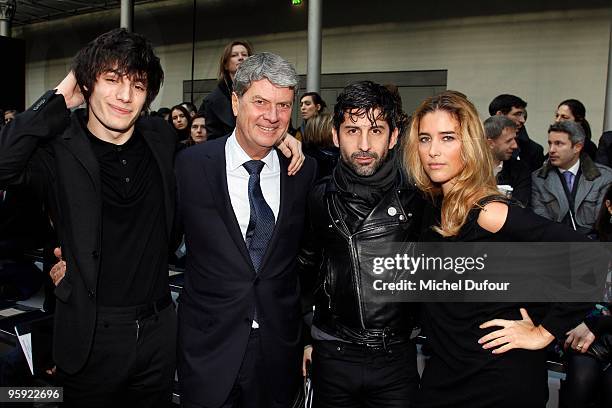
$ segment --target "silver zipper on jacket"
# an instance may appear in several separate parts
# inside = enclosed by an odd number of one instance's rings
[[[355,288],[357,296],[359,316],[362,328],[365,328],[365,322],[363,314],[362,305],[362,297],[360,289],[360,286],[357,281],[359,272],[355,273],[355,266],[356,251],[354,247],[353,240],[353,235],[349,233],[349,229],[343,220],[339,217],[333,221],[335,226],[348,240],[351,253],[351,262],[353,274],[355,281]],[[339,210],[335,201],[332,199],[335,214],[339,214]],[[345,231],[343,231],[338,227],[337,223],[341,223],[345,229]]]
[[[333,224],[337,231],[341,233],[348,240],[351,253],[351,258],[350,256],[355,282],[355,286],[359,307],[358,306],[360,321],[362,326],[365,330],[365,322],[363,314],[363,304],[362,300],[360,272],[355,264],[355,259],[357,259],[357,252],[354,243],[354,237],[360,234],[377,229],[392,225],[400,225],[399,221],[394,220],[391,222],[384,223],[362,229],[353,234],[350,233],[348,227],[340,216],[336,217],[333,217]],[[332,198],[331,200],[335,211],[334,210],[335,215],[339,214],[339,210],[337,206],[336,201]],[[325,288],[325,280],[324,282],[324,289],[329,301],[329,307],[331,310],[331,297]],[[345,230],[344,232],[337,224],[341,223]],[[399,197],[397,197],[397,198],[399,202]],[[329,206],[328,208],[328,214],[329,212]]]

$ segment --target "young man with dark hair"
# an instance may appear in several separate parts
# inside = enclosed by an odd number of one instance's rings
[[[415,345],[410,339],[415,317],[413,307],[407,303],[374,301],[365,287],[374,268],[367,249],[395,242],[411,243],[418,239],[423,202],[417,193],[403,178],[394,156],[394,148],[398,139],[396,103],[392,94],[385,87],[367,80],[347,86],[338,96],[334,111],[333,138],[342,155],[331,177],[322,180],[311,190],[308,201],[308,233],[299,258],[300,271],[307,289],[306,300],[313,294],[315,308],[312,328],[313,348],[307,348],[304,356],[305,365],[312,351],[314,399],[316,407],[411,407],[418,389]],[[317,281],[313,286],[307,277]]]
[[[169,126],[159,118],[141,118],[140,113],[156,97],[163,79],[162,67],[149,42],[139,35],[116,29],[98,37],[81,50],[74,59],[73,69],[55,89],[46,93],[29,109],[6,126],[0,137],[0,186],[23,184],[42,191],[56,229],[66,267],[65,277],[54,276],[57,303],[55,313],[54,352],[58,381],[64,388],[64,399],[67,406],[84,407],[122,405],[149,407],[165,406],[170,402],[175,364],[175,344],[176,318],[169,291],[167,256],[170,246],[175,204],[175,182],[173,170],[175,136]],[[70,112],[86,101],[87,108]]]
[[[529,138],[525,126],[524,126],[527,119],[527,114],[526,110],[527,102],[517,96],[508,94],[501,94],[494,98],[489,105],[489,113],[491,116],[498,115],[506,116],[514,122],[518,131],[516,140],[518,147],[513,156],[525,162],[531,172],[541,167],[544,159],[543,147]]]

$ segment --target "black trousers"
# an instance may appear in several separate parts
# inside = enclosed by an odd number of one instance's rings
[[[336,341],[314,341],[312,361],[312,376],[314,395],[313,407],[318,408],[405,408],[411,407],[418,391],[419,379],[417,368],[415,344],[411,342],[390,346],[385,349],[377,349]]]
[[[144,306],[114,308],[106,307],[99,307],[97,323],[92,349],[85,367],[76,374],[70,375],[64,372],[58,367],[58,384],[64,387],[64,407],[168,407],[171,401],[176,361],[175,353],[177,324],[174,306],[170,306],[142,319]]]
[[[286,404],[275,401],[273,399],[267,391],[269,386],[266,375],[266,371],[262,354],[261,349],[260,337],[258,329],[252,329],[248,342],[247,347],[238,375],[228,398],[220,408],[290,408]]]

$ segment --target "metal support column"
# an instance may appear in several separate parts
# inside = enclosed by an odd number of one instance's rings
[[[322,11],[322,0],[308,0],[308,45],[307,68],[307,92],[320,92],[321,59],[322,29],[321,19]]]
[[[133,30],[133,24],[134,0],[121,0],[120,17],[120,27],[125,29],[130,32],[134,31]]]
[[[16,9],[16,0],[0,0],[0,36],[11,37],[11,25]]]
[[[612,131],[612,14],[611,12],[610,33],[609,50],[607,73],[607,82],[605,100],[603,131]]]

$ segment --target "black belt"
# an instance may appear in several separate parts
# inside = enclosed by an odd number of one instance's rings
[[[321,330],[357,345],[375,348],[387,349],[388,346],[409,341],[411,332],[404,329],[399,333],[390,328],[378,329],[353,329],[334,321],[330,325],[320,322],[315,323]]]

